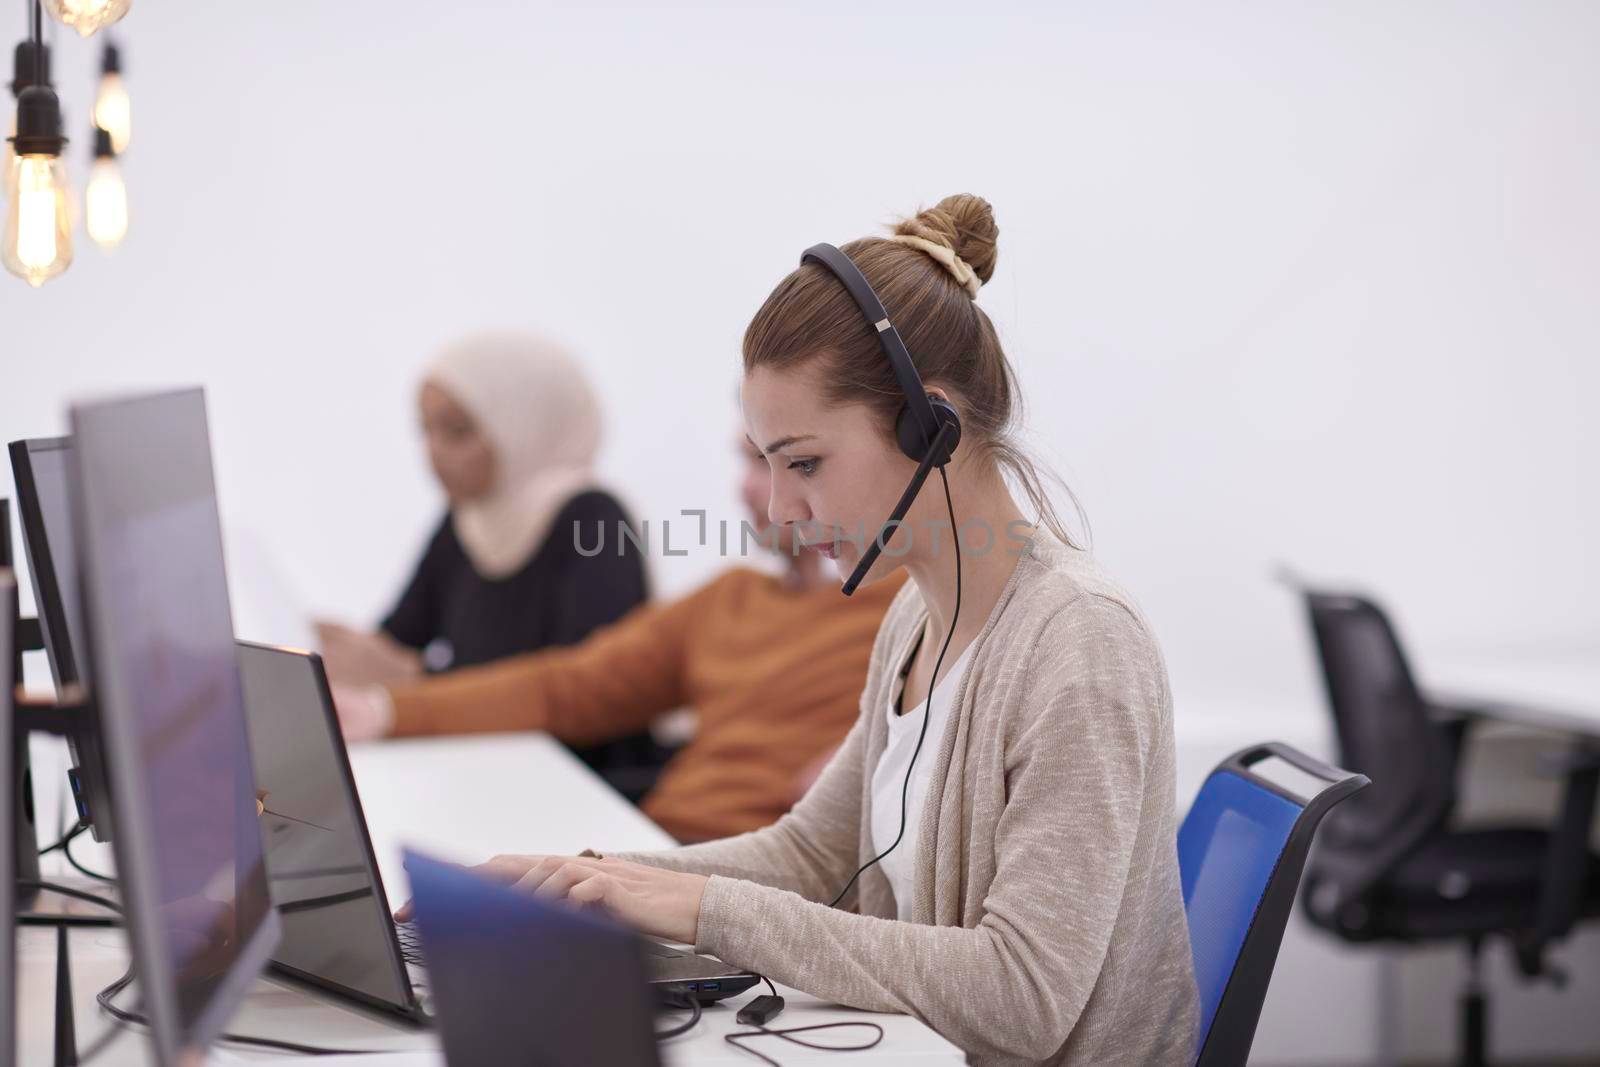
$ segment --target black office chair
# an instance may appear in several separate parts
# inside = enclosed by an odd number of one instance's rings
[[[1479,967],[1482,944],[1491,935],[1508,939],[1523,974],[1565,980],[1545,954],[1581,918],[1600,915],[1600,859],[1587,848],[1600,776],[1600,754],[1578,752],[1559,767],[1567,780],[1561,814],[1554,827],[1512,826],[1468,830],[1450,826],[1457,799],[1456,772],[1467,729],[1475,717],[1470,708],[1433,705],[1418,691],[1393,628],[1379,607],[1362,597],[1303,589],[1338,735],[1341,765],[1369,776],[1374,784],[1330,815],[1305,879],[1303,898],[1311,922],[1351,942],[1464,940],[1470,965],[1460,1000],[1461,1063],[1481,1067],[1487,1059],[1487,1008]]]

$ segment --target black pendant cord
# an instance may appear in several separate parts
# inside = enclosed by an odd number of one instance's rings
[[[42,9],[40,0],[32,0],[30,15],[32,35],[35,46],[42,48],[43,44],[42,37]]]

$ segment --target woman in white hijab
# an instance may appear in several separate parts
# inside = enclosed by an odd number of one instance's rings
[[[594,393],[574,359],[557,344],[528,334],[494,333],[469,337],[446,348],[426,372],[419,393],[421,421],[431,464],[449,507],[399,601],[375,634],[327,623],[318,627],[330,676],[343,684],[393,683],[421,673],[477,665],[546,647],[572,644],[643,602],[648,596],[643,561],[637,549],[618,535],[618,524],[629,520],[618,500],[596,486],[593,467],[600,440],[600,414]]]

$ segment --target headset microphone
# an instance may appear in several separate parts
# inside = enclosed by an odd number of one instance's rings
[[[900,844],[906,832],[910,779],[931,722],[933,693],[959,617],[961,602],[961,566],[959,536],[945,468],[959,442],[962,426],[952,405],[927,393],[906,346],[867,279],[850,258],[835,246],[826,243],[812,246],[803,253],[801,263],[816,262],[832,272],[845,287],[875,331],[906,401],[895,422],[896,439],[902,453],[918,462],[917,469],[889,517],[841,589],[847,595],[853,593],[907,513],[932,469],[939,468],[953,535],[955,562],[955,603],[950,623],[930,676],[921,726],[902,784],[900,830],[893,843],[857,869],[829,906],[837,906],[865,871],[882,860]]]
[[[906,345],[867,279],[846,254],[831,244],[821,243],[806,249],[800,263],[815,262],[829,270],[844,285],[873,329],[890,364],[905,401],[895,421],[896,440],[902,453],[920,464],[892,513],[842,588],[847,596],[855,591],[914,501],[932,468],[946,466],[959,442],[961,433],[960,419],[951,404],[926,392]]]
[[[958,424],[947,423],[941,427],[899,500],[877,535],[867,547],[859,562],[841,589],[846,596],[852,594],[870,569],[912,505],[927,477],[935,465],[935,461],[947,439],[960,436]]]

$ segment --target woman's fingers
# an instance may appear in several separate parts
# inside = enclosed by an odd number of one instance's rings
[[[542,857],[499,854],[481,863],[468,868],[471,872],[498,882],[513,882],[520,878],[532,864]]]
[[[604,860],[565,856],[508,854],[495,856],[490,860],[469,869],[474,872],[495,881],[525,890],[535,889],[547,878],[565,864],[575,864],[603,870]]]
[[[584,862],[552,858],[551,862],[538,864],[513,888],[547,898],[558,899],[565,898],[574,887],[585,880],[604,875],[602,870]]]
[[[493,857],[486,862],[467,868],[473,873],[503,885],[514,885],[539,863],[549,858],[541,855],[528,855],[502,854]]]
[[[587,903],[601,900],[603,896],[590,896],[609,884],[617,884],[631,875],[635,866],[596,858],[538,855],[503,854],[466,869],[479,876],[518,890],[552,898],[568,897]],[[393,913],[396,922],[409,922],[414,916],[414,902],[409,900]],[[587,879],[604,874],[608,880],[579,894],[573,891]]]
[[[609,874],[596,873],[588,878],[575,884],[568,894],[568,899],[579,904],[589,906],[603,906],[607,904],[612,895],[618,888],[613,878]]]
[[[647,934],[693,944],[697,936],[700,905],[707,877],[668,871],[637,864],[587,857],[538,857],[522,857],[524,874],[512,884],[516,890],[555,900],[564,900],[580,906],[603,906],[613,917]]]

